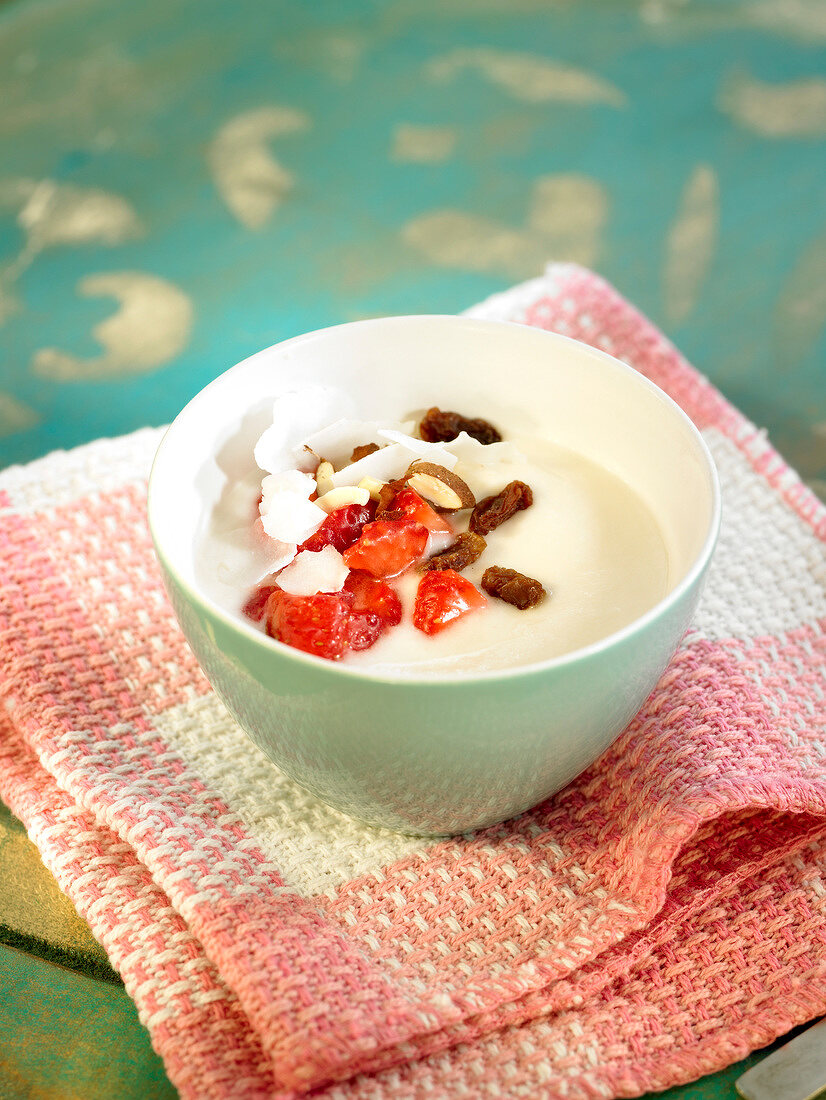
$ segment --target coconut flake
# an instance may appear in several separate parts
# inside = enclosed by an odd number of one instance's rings
[[[300,452],[302,441],[336,420],[351,414],[353,410],[352,398],[339,389],[322,386],[311,386],[280,395],[273,403],[273,423],[259,438],[254,451],[255,461],[261,469],[272,473],[299,465],[311,469],[315,460],[309,452],[297,455],[293,453],[296,449]]]
[[[289,594],[307,596],[321,592],[330,593],[341,591],[349,571],[341,554],[333,546],[329,545],[317,552],[305,551],[298,553],[293,562],[282,571],[277,578],[279,586]]]
[[[268,496],[266,503],[266,510],[262,511],[261,518],[264,531],[272,538],[284,543],[301,543],[317,531],[326,517],[326,513],[313,502],[309,501],[299,493],[276,491]]]
[[[449,469],[453,468],[459,460],[446,449],[444,444],[431,444],[392,429],[381,429],[378,434],[391,442],[354,463],[349,464],[338,471],[331,478],[334,487],[356,485],[365,477],[385,482],[399,478],[406,472],[412,462],[426,458]]]
[[[500,463],[510,463],[524,460],[524,456],[510,441],[503,441],[487,444],[482,444],[463,430],[455,439],[442,444],[454,457],[454,462],[459,461],[463,463],[487,466]]]
[[[382,429],[398,430],[402,428],[401,423],[389,421],[359,420],[343,418],[300,440],[302,446],[308,448],[317,455],[327,459],[337,466],[348,462],[353,449],[358,446],[371,443],[381,445],[386,442],[380,434]]]
[[[247,590],[260,583],[264,578],[288,565],[295,557],[297,546],[272,539],[266,535],[260,519],[253,524],[222,532],[214,566],[216,576],[219,581],[236,589]]]
[[[262,500],[261,509],[262,514],[268,510],[268,499],[277,492],[287,492],[294,493],[306,500],[310,497],[316,489],[316,480],[311,474],[294,469],[290,469],[267,475],[263,479],[261,483]]]
[[[431,443],[395,430],[382,429],[379,433],[381,437],[403,446],[414,455],[414,458],[423,459],[446,468],[452,470],[459,458],[448,449],[449,445],[442,442]]]

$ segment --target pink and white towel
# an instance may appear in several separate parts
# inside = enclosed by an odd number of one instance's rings
[[[148,466],[161,434],[151,429],[51,456],[0,474],[0,794],[26,825],[48,865],[108,952],[184,1099],[322,1096],[331,1100],[398,1100],[410,1097],[620,1097],[677,1084],[717,1069],[826,1010],[826,512],[756,430],[608,285],[580,267],[559,266],[471,312],[554,329],[594,344],[629,362],[669,392],[701,428],[718,464],[724,491],[724,526],[704,599],[685,642],[633,724],[598,762],[559,795],[516,819],[466,838],[422,840],[369,829],[320,804],[277,772],[229,718],[197,667],[167,607],[146,528],[144,502]]]

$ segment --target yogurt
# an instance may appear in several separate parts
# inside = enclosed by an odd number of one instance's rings
[[[582,648],[625,627],[656,604],[669,590],[669,553],[652,511],[628,484],[588,458],[536,436],[509,433],[507,423],[497,425],[510,446],[499,445],[498,459],[483,465],[472,448],[456,448],[462,456],[452,468],[472,489],[477,500],[500,491],[508,481],[521,480],[532,488],[534,504],[486,535],[487,550],[461,574],[479,588],[484,570],[495,564],[540,580],[548,593],[539,605],[523,611],[490,596],[484,608],[466,615],[438,634],[426,635],[412,625],[412,608],[421,573],[415,568],[390,581],[403,602],[402,623],[385,631],[371,648],[343,656],[348,665],[393,676],[484,672],[532,664]],[[239,616],[253,586],[284,562],[255,522],[263,472],[228,488],[216,506],[204,532],[201,577],[205,589],[220,606]],[[468,511],[449,516],[458,533],[467,528]],[[403,437],[394,429],[382,443],[397,446]]]

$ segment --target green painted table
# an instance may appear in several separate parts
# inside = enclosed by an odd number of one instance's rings
[[[821,0],[366,0],[322,0],[312,5],[246,0],[6,0],[0,3],[0,466],[170,418],[208,379],[261,346],[319,325],[395,312],[453,312],[540,270],[546,259],[570,259],[595,267],[654,319],[716,384],[770,435],[817,492],[826,491],[826,195],[826,13]],[[18,823],[0,814],[0,941],[0,1098],[164,1097],[175,1095],[104,955],[46,873]],[[667,1096],[724,1098],[748,1061]]]

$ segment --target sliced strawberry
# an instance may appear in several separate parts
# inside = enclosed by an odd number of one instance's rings
[[[454,570],[426,572],[419,583],[414,604],[413,619],[414,626],[427,634],[438,633],[471,611],[484,607],[487,602],[485,597],[470,581]]]
[[[425,526],[432,533],[453,534],[453,528],[449,522],[428,504],[412,489],[406,487],[396,493],[392,503],[393,511],[398,510],[405,516],[415,520]]]
[[[371,647],[378,639],[385,629],[385,625],[376,613],[369,612],[351,612],[348,620],[346,638],[346,644],[348,648],[354,651],[364,650]]]
[[[307,596],[292,595],[278,589],[269,596],[266,607],[266,628],[269,635],[286,644],[309,653],[332,660],[340,659],[347,647],[348,629],[352,597],[348,595],[323,593]]]
[[[271,594],[277,590],[277,585],[268,584],[266,585],[260,585],[252,594],[242,608],[242,613],[251,619],[256,622],[260,622],[264,615],[267,602]]]
[[[322,523],[320,528],[297,549],[318,552],[328,545],[332,545],[341,553],[359,539],[365,524],[371,521],[375,515],[376,505],[375,501],[369,501],[366,505],[352,504],[331,512]]]
[[[383,626],[397,625],[401,621],[402,613],[401,601],[393,588],[384,581],[359,570],[351,570],[344,583],[344,590],[350,592],[354,596],[352,607],[353,613],[370,613],[378,618]]]
[[[379,520],[366,524],[358,541],[343,552],[344,561],[348,568],[362,570],[376,577],[392,577],[398,575],[422,557],[428,542],[428,528],[412,519],[403,518],[398,520]]]

